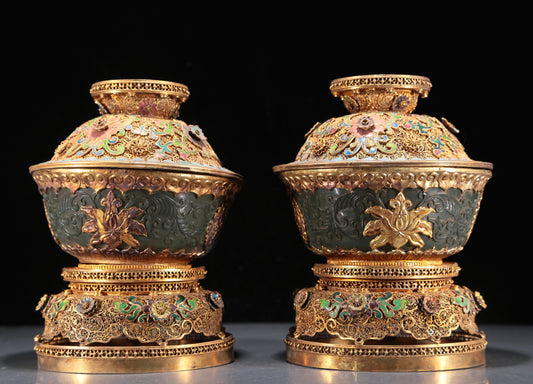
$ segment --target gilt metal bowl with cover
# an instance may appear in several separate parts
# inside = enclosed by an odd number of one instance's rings
[[[431,87],[430,79],[422,76],[400,75],[362,75],[333,80],[330,89],[333,95],[340,98],[350,113],[315,125],[306,135],[306,139],[294,162],[273,167],[287,187],[300,233],[308,249],[327,258],[327,263],[314,265],[313,270],[318,279],[316,287],[300,289],[295,296],[296,325],[286,338],[288,361],[304,365],[340,369],[367,370],[426,370],[462,368],[484,364],[485,337],[475,324],[475,316],[485,304],[480,294],[452,282],[460,269],[457,263],[443,261],[447,257],[461,251],[469,237],[477,215],[485,186],[491,176],[492,164],[471,160],[454,134],[458,130],[447,120],[413,113],[419,97],[426,97]]]
[[[61,249],[77,258],[80,265],[63,269],[63,276],[70,288],[58,294],[43,296],[37,307],[45,321],[44,332],[35,338],[39,365],[43,369],[73,372],[146,372],[188,369],[224,364],[233,360],[233,337],[222,328],[223,299],[218,292],[203,289],[198,282],[207,274],[203,266],[191,266],[191,262],[205,255],[213,246],[233,198],[240,188],[241,176],[223,167],[200,127],[177,119],[180,106],[190,95],[186,85],[165,81],[136,79],[102,81],[92,85],[90,92],[102,114],[77,127],[57,148],[51,160],[31,167],[30,171],[41,192],[51,233]]]

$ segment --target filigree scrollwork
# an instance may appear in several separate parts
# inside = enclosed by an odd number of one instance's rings
[[[156,164],[162,161],[170,162],[176,164],[199,164],[216,168],[222,168],[220,161],[207,140],[201,128],[196,125],[189,125],[182,121],[161,119],[141,115],[150,115],[149,111],[157,107],[166,107],[164,99],[159,100],[156,105],[153,99],[147,98],[138,104],[132,105],[133,109],[139,108],[140,114],[135,115],[119,114],[106,114],[90,120],[76,129],[73,133],[58,146],[51,162],[70,160],[75,161],[111,158],[121,160],[149,161]],[[128,102],[133,100],[127,97],[122,102]],[[115,105],[114,101],[106,107]]]
[[[294,337],[311,336],[324,332],[361,344],[368,340],[380,340],[387,336],[410,335],[418,340],[429,339],[438,343],[440,338],[449,336],[458,328],[470,334],[480,334],[474,319],[480,308],[474,294],[468,288],[454,286],[449,289],[442,289],[431,293],[417,292],[373,292],[352,290],[346,291],[335,291],[307,288],[296,294],[294,305],[296,312],[296,326]]]
[[[343,101],[352,114],[344,116],[332,118],[321,124],[315,125],[306,137],[306,141],[300,150],[296,158],[296,162],[320,161],[334,161],[379,159],[388,160],[430,160],[441,159],[470,160],[458,139],[438,120],[429,116],[404,113],[416,105],[416,101],[407,94],[395,94],[388,92],[379,92],[371,95],[357,94],[343,97]],[[380,112],[372,112],[373,108],[367,108],[371,103]],[[382,112],[388,109],[392,112]]]
[[[47,303],[41,310],[45,319],[45,330],[41,337],[48,341],[59,335],[81,345],[87,345],[93,343],[107,343],[115,338],[124,337],[144,343],[156,343],[163,345],[172,340],[179,340],[193,332],[207,336],[225,337],[222,327],[222,318],[223,302],[220,294],[199,289],[198,292],[187,292],[167,294],[149,295],[112,296],[65,292],[58,295],[51,295]],[[214,299],[218,305],[212,305]]]

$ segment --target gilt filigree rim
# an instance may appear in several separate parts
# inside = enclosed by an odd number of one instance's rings
[[[402,291],[423,290],[430,290],[446,288],[453,284],[453,279],[442,279],[398,280],[366,280],[339,278],[340,279],[330,278],[320,278],[317,282],[317,287],[324,289],[333,289],[338,290],[347,289],[370,290]]]
[[[85,264],[81,264],[77,267],[67,267],[63,268],[62,276],[64,280],[69,282],[100,283],[129,284],[143,282],[161,283],[178,282],[195,281],[205,278],[207,272],[203,266],[195,267],[186,266],[182,268],[177,268],[172,266],[166,265],[161,268],[153,267],[146,265],[141,268],[133,268],[136,266],[126,265],[107,265],[97,264],[93,265]]]
[[[219,340],[199,342],[182,345],[160,346],[87,346],[65,345],[59,343],[65,340],[55,340],[48,342],[44,340],[40,340],[35,347],[35,351],[39,354],[65,358],[88,358],[92,359],[113,358],[130,358],[134,359],[149,358],[160,358],[182,356],[187,355],[196,356],[204,353],[216,351],[232,347],[235,341],[231,334],[226,334],[224,338]]]
[[[312,269],[315,275],[320,278],[336,278],[363,279],[408,280],[417,279],[448,278],[457,276],[460,270],[460,268],[457,263],[447,262],[446,263],[411,266],[407,263],[398,263],[398,265],[376,265],[359,263],[361,265],[337,264],[315,264]]]
[[[331,249],[324,247],[318,248],[309,245],[308,248],[314,253],[328,258],[328,260],[337,259],[337,263],[341,264],[346,263],[352,260],[365,261],[420,261],[433,262],[438,261],[462,251],[463,247],[458,247],[438,249],[433,248],[424,250],[420,249],[409,250],[397,249],[386,251],[376,249],[369,251],[363,251],[356,248],[348,249],[343,249],[338,247]]]
[[[432,86],[430,79],[428,77],[416,75],[394,74],[373,74],[371,75],[365,75],[351,76],[334,79],[330,85],[330,89],[333,95],[337,96],[347,91],[352,91],[360,89],[390,88],[401,89],[410,89],[419,93],[421,97],[427,97],[428,94]]]
[[[415,345],[411,344],[399,345],[377,345],[359,346],[333,343],[302,340],[296,339],[290,333],[285,340],[287,348],[287,360],[292,363],[319,368],[361,371],[436,371],[469,368],[485,364],[485,357],[486,339],[482,336],[456,335],[450,342],[439,344],[429,344]]]
[[[187,340],[186,344],[162,346],[89,346],[61,345],[62,339],[50,342],[40,341],[37,335],[35,350],[37,354],[39,367],[46,370],[66,372],[101,373],[142,373],[176,371],[211,367],[229,363],[234,360],[233,347],[235,340],[231,334],[226,334],[223,339],[210,341]]]
[[[320,353],[349,356],[400,356],[404,357],[413,356],[430,356],[472,352],[486,348],[487,341],[484,335],[474,335],[460,334],[454,337],[458,341],[446,343],[425,344],[417,345],[410,344],[400,345],[356,345],[338,344],[315,341],[304,340],[296,338],[290,333],[285,340],[288,347],[307,351],[315,353]]]
[[[90,94],[93,96],[97,95],[127,92],[133,92],[154,93],[175,96],[181,99],[181,101],[185,101],[188,97],[190,93],[188,87],[185,85],[180,83],[168,81],[147,79],[122,79],[118,80],[106,80],[93,83],[90,89]]]

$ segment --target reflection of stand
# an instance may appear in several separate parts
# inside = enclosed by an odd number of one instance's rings
[[[456,263],[413,261],[343,261],[337,264],[329,260],[329,264],[316,264],[313,270],[318,279],[316,287],[299,290],[295,296],[296,325],[286,339],[289,362],[313,367],[352,370],[387,371],[421,371],[454,369],[472,367],[484,364],[486,340],[483,333],[479,331],[474,317],[485,304],[480,294],[453,284],[452,278],[458,275],[460,269]]]
[[[228,363],[233,360],[233,336],[225,333],[222,324],[223,301],[219,293],[202,289],[198,281],[206,275],[205,267],[148,265],[121,265],[81,264],[73,268],[64,268],[62,276],[69,283],[69,289],[56,295],[44,296],[36,309],[41,310],[45,321],[44,333],[35,337],[39,367],[47,370],[90,373],[123,372],[155,372],[209,367]]]

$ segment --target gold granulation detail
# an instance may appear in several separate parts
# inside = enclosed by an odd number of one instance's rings
[[[298,350],[307,351],[320,354],[325,354],[339,356],[384,356],[388,357],[393,356],[403,357],[420,356],[435,356],[450,355],[460,353],[469,353],[485,349],[487,342],[483,336],[476,336],[464,335],[459,343],[447,344],[397,345],[399,346],[375,345],[364,346],[356,345],[341,345],[325,344],[296,339],[291,336],[287,337],[285,341],[288,347]]]
[[[369,290],[387,290],[396,291],[419,290],[432,290],[446,288],[453,284],[453,279],[431,279],[409,280],[361,280],[339,279],[320,278],[317,283],[317,287],[324,289],[346,289]]]
[[[313,271],[316,276],[322,278],[338,278],[361,279],[398,280],[405,279],[447,278],[457,276],[460,269],[457,263],[432,263],[427,265],[419,264],[411,265],[405,262],[374,263],[368,262],[360,262],[354,265],[344,264],[314,264]]]
[[[109,358],[134,358],[138,359],[142,358],[190,356],[194,356],[201,355],[206,353],[215,352],[231,348],[235,341],[232,336],[226,335],[225,339],[207,342],[182,345],[162,346],[146,346],[133,348],[116,346],[110,347],[97,347],[93,346],[83,347],[65,347],[59,344],[47,343],[41,340],[34,348],[37,354],[48,356],[67,358],[88,358],[92,359]]]

